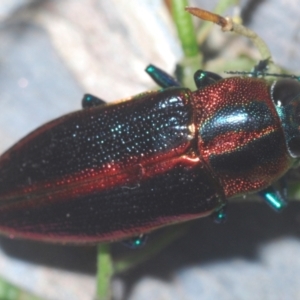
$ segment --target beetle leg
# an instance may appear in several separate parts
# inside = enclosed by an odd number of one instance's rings
[[[276,211],[281,211],[287,204],[284,193],[284,189],[283,191],[280,191],[273,186],[269,186],[269,187],[257,193],[261,196],[262,196],[265,201],[270,207]]]
[[[218,224],[220,224],[225,222],[227,218],[226,208],[227,206],[225,205],[223,206],[217,210],[211,215],[213,219],[214,222]]]
[[[280,178],[278,182],[280,186],[279,189],[280,187],[280,193],[285,201],[286,201],[287,198],[288,200],[288,190],[286,176],[282,176],[284,177]]]
[[[219,75],[215,73],[201,70],[198,70],[194,75],[194,80],[196,85],[198,89],[202,89],[204,87],[214,83],[222,79],[223,78]]]
[[[147,67],[145,70],[148,75],[160,86],[163,88],[174,87],[179,87],[180,85],[180,83],[178,82],[171,76],[159,68],[151,64],[147,66]]]
[[[140,234],[140,235],[127,239],[123,241],[122,242],[123,245],[132,249],[135,249],[140,248],[145,245],[146,242],[148,238],[148,235]]]
[[[107,103],[103,100],[97,97],[90,94],[84,94],[84,95],[82,99],[82,107],[83,109],[93,107],[100,105],[103,105]]]
[[[264,76],[267,70],[268,70],[268,67],[270,60],[269,58],[264,60],[259,61],[259,62],[253,69],[250,74],[251,77],[255,77],[256,78]]]

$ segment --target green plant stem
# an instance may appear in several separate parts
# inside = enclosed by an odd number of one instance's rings
[[[171,5],[172,14],[175,25],[177,30],[178,36],[182,46],[183,54],[184,52],[184,57],[189,58],[197,56],[199,52],[198,47],[196,36],[194,29],[193,22],[191,16],[185,12],[185,8],[188,4],[188,0],[172,0]]]
[[[202,67],[203,59],[201,52],[197,43],[196,33],[193,24],[192,18],[184,9],[188,4],[188,0],[171,0],[171,9],[173,18],[184,55],[180,62],[176,65],[176,76],[179,82],[184,86],[195,90],[195,86],[193,76],[196,71]]]
[[[110,251],[110,246],[107,244],[100,244],[98,245],[97,254],[97,284],[96,299],[99,300],[110,300],[111,298],[111,280],[114,272],[113,271],[113,265],[111,256]]]

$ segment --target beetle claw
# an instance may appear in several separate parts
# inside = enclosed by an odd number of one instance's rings
[[[226,206],[222,206],[221,208],[215,211],[212,215],[213,221],[218,224],[220,224],[224,223],[227,219]]]
[[[90,94],[84,94],[82,101],[82,107],[83,109],[97,106],[106,104],[107,103],[103,100],[97,97]]]
[[[223,79],[221,76],[215,73],[201,70],[198,70],[194,75],[194,80],[196,85],[198,89],[201,89],[222,79]]]
[[[151,64],[147,66],[147,67],[145,70],[148,75],[160,86],[163,88],[175,87],[179,87],[180,85],[180,83],[174,78],[159,68]]]
[[[287,204],[287,202],[284,196],[284,193],[282,193],[277,189],[272,186],[269,186],[269,187],[257,193],[264,199],[264,200],[269,206],[277,212],[281,211]]]

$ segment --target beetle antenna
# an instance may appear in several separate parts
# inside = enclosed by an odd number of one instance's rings
[[[259,77],[274,77],[287,78],[294,79],[300,81],[300,76],[288,74],[281,74],[273,73],[261,72]],[[248,75],[251,77],[257,77],[255,72],[251,71],[250,72],[242,71],[225,71],[226,74],[237,75]]]

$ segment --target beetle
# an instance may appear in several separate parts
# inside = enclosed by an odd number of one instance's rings
[[[300,154],[300,82],[292,78],[269,81],[264,78],[237,76],[224,79],[217,74],[200,70],[194,76],[197,89],[194,91],[181,87],[177,81],[157,67],[150,65],[145,71],[163,88],[158,91],[152,91],[110,104],[92,95],[85,95],[82,102],[83,109],[63,116],[40,127],[22,139],[0,157],[0,232],[11,236],[46,241],[68,243],[85,243],[108,242],[127,239],[137,244],[142,241],[141,235],[163,226],[211,215],[220,222],[224,219],[227,199],[240,195],[259,192],[274,209],[279,210],[286,204],[283,193],[273,185],[292,167],[298,163]]]

